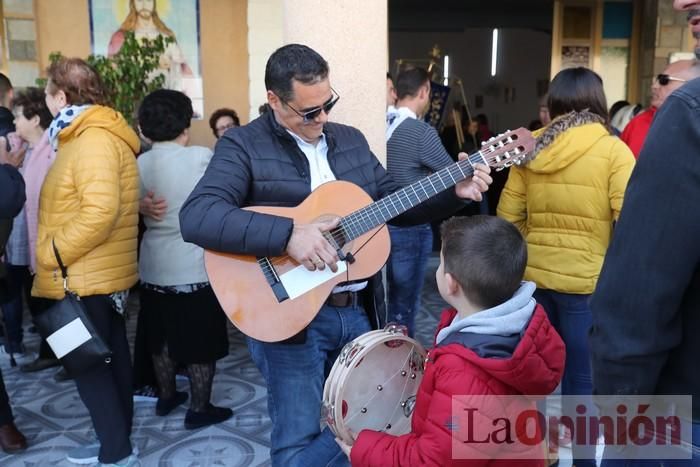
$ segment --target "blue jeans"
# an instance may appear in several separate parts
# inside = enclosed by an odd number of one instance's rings
[[[604,458],[600,467],[696,467],[700,466],[700,422],[696,422],[692,424],[692,459],[678,460],[635,460],[613,459],[605,459],[605,453],[608,448],[604,451]]]
[[[334,466],[349,465],[348,460],[335,442],[333,433],[327,428],[321,432],[320,428],[322,393],[326,374],[345,343],[370,330],[368,318],[360,305],[355,304],[344,308],[338,308],[324,305],[307,328],[306,342],[302,344],[267,343],[248,338],[248,345],[253,361],[261,372],[267,384],[269,413],[273,424],[271,436],[271,458],[273,466],[295,467]]]
[[[387,280],[388,296],[387,317],[386,322],[394,322],[407,326],[410,336],[414,336],[415,317],[420,309],[420,298],[425,276],[426,264],[432,250],[433,236],[430,224],[422,224],[409,227],[398,227],[389,225],[389,230],[391,241],[391,253],[387,265]]]
[[[582,294],[569,294],[538,288],[534,294],[534,298],[546,311],[549,319],[565,343],[566,351],[565,367],[561,387],[561,394],[565,396],[569,395],[592,396],[592,374],[588,341],[588,333],[592,323],[592,316],[588,304],[590,295]],[[573,446],[573,463],[578,467],[590,466],[595,467],[595,447]],[[597,409],[590,399],[588,413],[595,413]],[[566,412],[573,413],[572,408],[565,408]]]

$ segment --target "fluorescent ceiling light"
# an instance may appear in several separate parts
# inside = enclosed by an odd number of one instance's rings
[[[491,69],[491,75],[492,77],[496,75],[497,68],[498,46],[498,40],[499,30],[497,29],[493,29],[492,36],[492,46]]]

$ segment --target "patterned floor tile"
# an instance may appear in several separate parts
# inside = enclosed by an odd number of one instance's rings
[[[154,415],[155,401],[135,402],[132,441],[138,446],[143,467],[220,467],[249,466],[268,467],[271,425],[267,410],[265,382],[249,357],[244,335],[230,327],[230,354],[218,362],[212,401],[218,405],[230,407],[234,410],[234,417],[226,422],[203,429],[190,431],[183,428],[186,406],[179,407],[166,417],[158,417]],[[56,368],[28,374],[10,366],[8,358],[0,358],[0,363],[15,411],[17,424],[28,438],[30,447],[26,452],[15,455],[6,455],[0,451],[0,464],[4,467],[16,467],[71,466],[65,459],[66,452],[75,446],[90,442],[96,438],[87,412],[79,397],[72,381],[57,383],[52,379]],[[427,347],[431,345],[440,313],[447,305],[438,294],[434,274],[440,259],[434,255],[429,261],[422,297],[422,308],[416,319],[417,339]],[[39,340],[35,334],[25,333],[25,342],[30,349],[36,349]],[[129,339],[133,342],[136,323],[134,312],[128,322]],[[178,381],[178,390],[189,390],[187,381]],[[136,309],[135,299],[129,306]]]

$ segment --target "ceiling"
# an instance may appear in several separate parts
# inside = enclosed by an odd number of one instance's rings
[[[389,0],[389,32],[408,32],[412,31],[431,32],[458,32],[468,28],[523,28],[551,32],[552,20],[553,0]]]

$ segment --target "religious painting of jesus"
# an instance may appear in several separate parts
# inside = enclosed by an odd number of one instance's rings
[[[203,91],[200,66],[199,23],[199,0],[90,0],[90,10],[92,53],[96,55],[112,56],[120,50],[127,32],[133,32],[137,39],[153,39],[160,35],[175,39],[167,47],[161,58],[158,73],[163,75],[165,79],[164,87],[184,92],[191,98],[196,118],[203,118]]]

